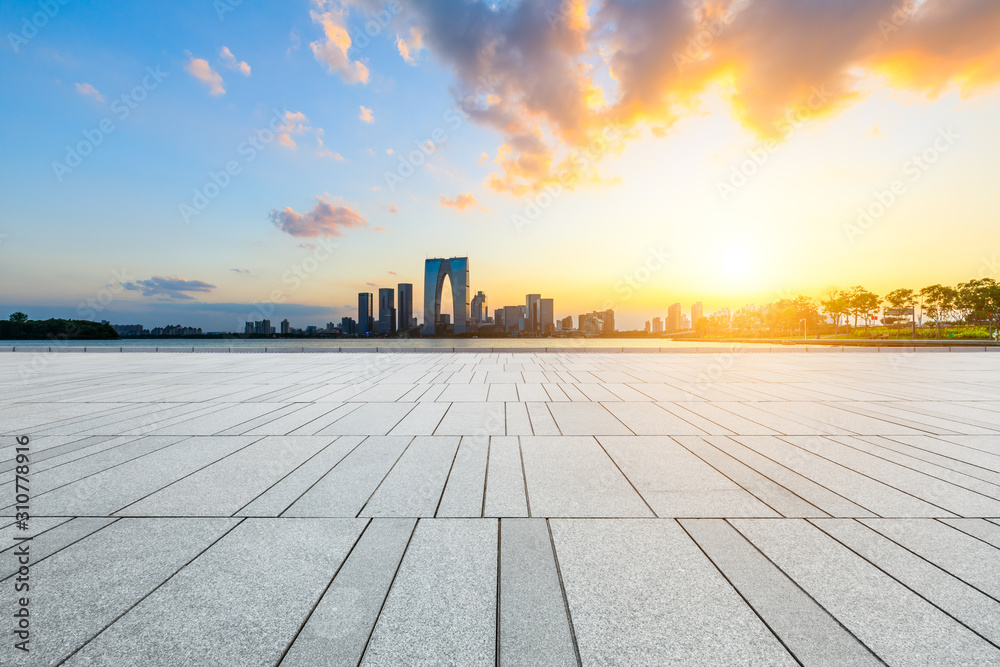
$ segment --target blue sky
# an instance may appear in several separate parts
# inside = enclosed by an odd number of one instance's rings
[[[36,317],[82,315],[151,327],[175,323],[229,331],[258,304],[301,327],[355,314],[356,293],[412,281],[419,301],[424,257],[470,255],[473,289],[488,292],[491,309],[521,302],[529,291],[555,297],[557,318],[613,305],[627,327],[664,313],[671,302],[705,301],[707,310],[860,283],[879,291],[993,275],[998,237],[993,162],[999,146],[996,49],[977,26],[996,24],[996,7],[973,0],[957,18],[944,0],[929,0],[888,35],[878,22],[893,16],[890,3],[848,3],[837,23],[824,19],[819,2],[787,18],[787,30],[800,32],[794,21],[814,21],[814,40],[841,44],[844,35],[869,35],[865,50],[795,57],[745,45],[782,1],[738,3],[694,66],[678,62],[706,17],[690,18],[680,3],[548,2],[572,10],[555,18],[511,2],[492,7],[460,0],[392,2],[133,3],[127,2],[4,2],[0,56],[0,191],[5,205],[0,216],[0,306]],[[884,215],[858,233],[857,216],[897,179],[906,183]],[[807,103],[815,86],[828,86],[830,96],[790,129],[773,122]],[[773,139],[773,147],[746,183],[726,193],[731,174]],[[911,181],[905,165],[928,150],[935,163]],[[583,156],[584,172],[558,175],[555,168],[567,155]],[[419,164],[400,183],[388,178],[411,153]],[[67,171],[68,146],[94,149]],[[610,128],[612,137],[596,152],[586,150]],[[704,2],[709,17],[730,2]],[[436,139],[432,156],[422,158],[418,148]],[[650,273],[656,255],[671,257]],[[936,140],[951,127],[951,144]]]

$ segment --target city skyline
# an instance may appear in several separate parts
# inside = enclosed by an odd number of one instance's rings
[[[665,303],[703,301],[706,312],[792,293],[819,296],[826,287],[865,284],[876,292],[1000,275],[992,161],[1000,147],[1000,69],[994,27],[1000,6],[979,2],[854,2],[834,9],[821,3],[612,3],[501,4],[416,2],[403,4],[316,1],[259,7],[180,2],[157,8],[119,7],[115,22],[88,3],[63,3],[40,27],[33,24],[37,3],[14,1],[0,10],[5,46],[0,52],[0,83],[19,104],[4,105],[0,181],[7,208],[0,222],[0,306],[34,316],[182,323],[207,330],[238,329],[240,320],[280,295],[270,319],[336,321],[357,311],[352,296],[375,285],[418,282],[412,256],[475,254],[478,280],[495,304],[513,303],[540,286],[558,299],[558,315],[586,313],[612,303],[623,328],[636,329]],[[541,68],[525,67],[517,60],[524,34],[511,32],[511,25],[532,26]],[[446,14],[479,26],[458,44],[438,19]],[[504,47],[481,60],[468,57],[492,39]],[[795,39],[770,39],[778,24]]]

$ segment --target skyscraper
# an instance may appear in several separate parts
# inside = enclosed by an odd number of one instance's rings
[[[283,319],[280,325],[280,334],[289,334],[290,328],[290,323],[288,319]]]
[[[413,313],[413,285],[405,282],[398,284],[398,302],[397,306],[398,320],[398,328],[400,331],[408,329],[412,327]]]
[[[656,317],[652,319],[652,333],[663,333],[663,323],[660,317]]]
[[[540,332],[548,334],[554,331],[554,300],[551,298],[544,298],[540,300],[539,311],[539,320],[538,324]]]
[[[472,321],[477,324],[486,322],[488,315],[488,302],[487,297],[481,290],[472,298],[471,305],[471,313]]]
[[[572,320],[572,316],[568,316],[562,319],[562,330],[567,331],[573,329]]]
[[[524,330],[531,332],[538,331],[539,327],[540,315],[539,311],[541,298],[541,294],[527,294],[526,299],[525,324]]]
[[[358,293],[358,312],[357,331],[358,335],[364,335],[373,331],[373,298],[371,293]]]
[[[697,326],[697,323],[700,318],[703,317],[703,307],[702,302],[697,302],[692,305],[691,310],[691,326]]]
[[[505,308],[499,308],[494,311],[494,324],[502,328],[505,328],[505,323],[504,316]]]
[[[521,306],[505,306],[503,309],[503,314],[504,330],[510,332],[518,330],[519,322],[521,315]]]
[[[681,303],[674,303],[668,307],[667,324],[666,332],[671,333],[676,332],[681,330]]]
[[[396,322],[395,291],[391,288],[380,288],[378,293],[379,297],[379,332],[385,335],[393,335],[396,331]]]

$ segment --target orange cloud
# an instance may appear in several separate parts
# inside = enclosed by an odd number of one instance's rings
[[[237,71],[248,77],[251,75],[251,68],[246,61],[238,61],[228,47],[223,46],[220,52],[220,57],[223,65],[230,69]]]
[[[369,124],[374,123],[374,117],[372,109],[366,107],[362,105],[360,107],[359,119],[363,122]]]
[[[367,227],[367,220],[355,210],[342,206],[336,206],[322,197],[317,197],[317,203],[312,210],[303,214],[299,213],[288,207],[280,211],[272,210],[269,215],[270,220],[278,229],[295,237],[341,236],[345,229]]]
[[[346,27],[347,10],[327,0],[313,0],[313,9],[309,12],[313,22],[322,26],[325,39],[312,42],[310,46],[316,60],[325,64],[329,73],[339,75],[342,80],[352,84],[356,83],[367,84],[370,75],[366,64],[359,60],[352,61],[348,53],[353,43]]]
[[[440,206],[453,208],[459,211],[463,211],[471,207],[475,206],[484,211],[489,210],[478,202],[471,193],[463,193],[452,199],[449,198],[444,195],[440,195]]]
[[[226,93],[223,79],[217,72],[213,70],[208,62],[203,59],[195,58],[189,53],[189,61],[185,66],[185,70],[208,87],[210,95],[221,95]]]
[[[420,43],[453,69],[459,105],[473,122],[495,129],[504,138],[496,159],[498,171],[487,178],[488,188],[522,196],[556,183],[571,189],[581,183],[604,182],[596,168],[601,156],[618,149],[645,126],[661,137],[685,116],[698,112],[705,93],[720,93],[734,118],[756,135],[781,139],[798,126],[836,113],[863,98],[859,80],[872,74],[882,75],[889,85],[933,96],[956,87],[969,96],[1000,82],[1000,3],[995,0],[697,0],[607,0],[589,4],[583,0],[488,4],[461,0],[411,0],[408,21],[421,28]],[[593,143],[606,139],[611,144],[594,159]]]
[[[75,83],[74,85],[77,92],[86,97],[90,97],[98,102],[104,102],[104,97],[91,83]]]

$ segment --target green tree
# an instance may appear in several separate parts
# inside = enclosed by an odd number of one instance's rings
[[[912,289],[905,288],[901,288],[891,292],[885,296],[885,300],[892,308],[897,309],[912,307],[916,305],[917,296]]]
[[[835,329],[839,328],[839,326],[842,316],[847,323],[847,315],[850,313],[848,301],[846,294],[835,288],[829,288],[826,292],[827,299],[819,301],[824,312],[833,319]]]
[[[22,323],[28,321],[28,316],[24,313],[19,311],[14,313],[9,316],[9,321],[16,323]]]
[[[920,289],[919,294],[923,303],[922,312],[929,312],[936,322],[938,339],[941,335],[940,330],[941,322],[947,314],[954,309],[957,297],[957,289],[936,284]]]
[[[874,293],[860,286],[855,286],[847,293],[846,298],[848,306],[848,311],[854,318],[854,324],[857,328],[857,320],[859,316],[864,319],[866,328],[868,327],[871,316],[877,314],[882,300]]]
[[[966,313],[967,320],[976,323],[982,322],[987,323],[992,334],[994,326],[1000,326],[1000,284],[991,278],[981,278],[958,284],[956,300],[957,307]]]

